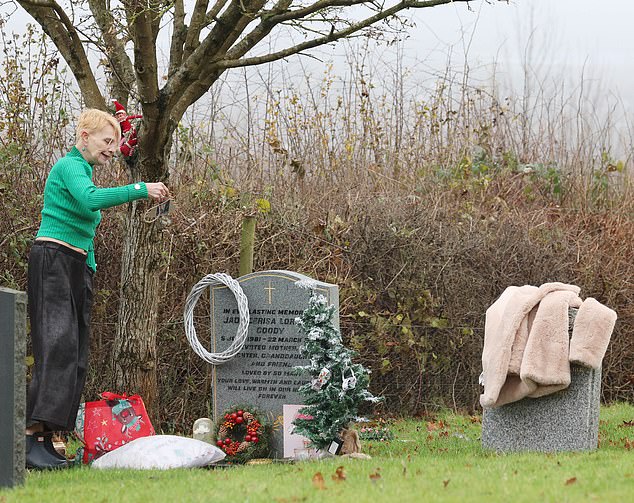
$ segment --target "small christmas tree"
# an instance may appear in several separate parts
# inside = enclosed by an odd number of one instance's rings
[[[300,332],[306,336],[306,341],[302,348],[302,356],[310,359],[310,365],[294,367],[298,373],[307,374],[312,378],[310,382],[302,386],[298,390],[303,397],[306,405],[293,422],[295,426],[294,432],[304,436],[310,440],[313,447],[322,449],[330,445],[351,422],[357,419],[358,406],[364,401],[377,402],[381,398],[374,397],[368,390],[370,371],[360,364],[351,362],[356,353],[343,345],[340,333],[333,323],[334,306],[329,304],[324,296],[312,292],[309,302],[309,306],[296,321]]]

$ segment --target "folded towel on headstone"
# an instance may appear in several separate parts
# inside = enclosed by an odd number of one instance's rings
[[[583,302],[579,296],[580,287],[573,285],[555,282],[536,287],[531,285],[508,287],[494,304],[489,307],[486,314],[484,347],[482,356],[484,393],[480,397],[482,407],[495,407],[527,397],[539,397],[566,388],[570,383],[570,361],[594,368],[599,367],[606,350],[616,318],[616,313],[590,298]],[[579,308],[579,314],[573,326],[573,337],[569,340],[569,321],[568,312],[569,308]]]

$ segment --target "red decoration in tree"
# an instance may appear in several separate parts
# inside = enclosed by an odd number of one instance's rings
[[[121,130],[121,139],[119,147],[120,152],[126,157],[130,157],[133,153],[134,149],[138,142],[137,132],[131,121],[132,120],[142,118],[142,115],[128,115],[124,107],[117,100],[113,99],[113,102],[115,106],[115,117],[119,122]]]

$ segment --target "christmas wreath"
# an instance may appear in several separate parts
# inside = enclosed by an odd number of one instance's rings
[[[220,417],[216,427],[215,437],[217,446],[225,452],[228,462],[243,463],[253,458],[264,457],[268,454],[268,446],[269,428],[255,411],[246,406],[237,406],[228,410]]]

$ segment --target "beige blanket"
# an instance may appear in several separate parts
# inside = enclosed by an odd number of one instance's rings
[[[479,400],[483,407],[495,407],[527,397],[539,397],[566,388],[570,383],[570,362],[593,368],[599,368],[608,345],[617,316],[615,312],[591,298],[581,301],[579,287],[562,283],[547,283],[539,287],[527,285],[520,287],[512,286],[507,288],[496,302],[490,306],[486,313],[484,348],[482,356],[484,392]],[[569,322],[568,311],[570,307],[579,309],[574,323],[572,336],[569,340]]]

